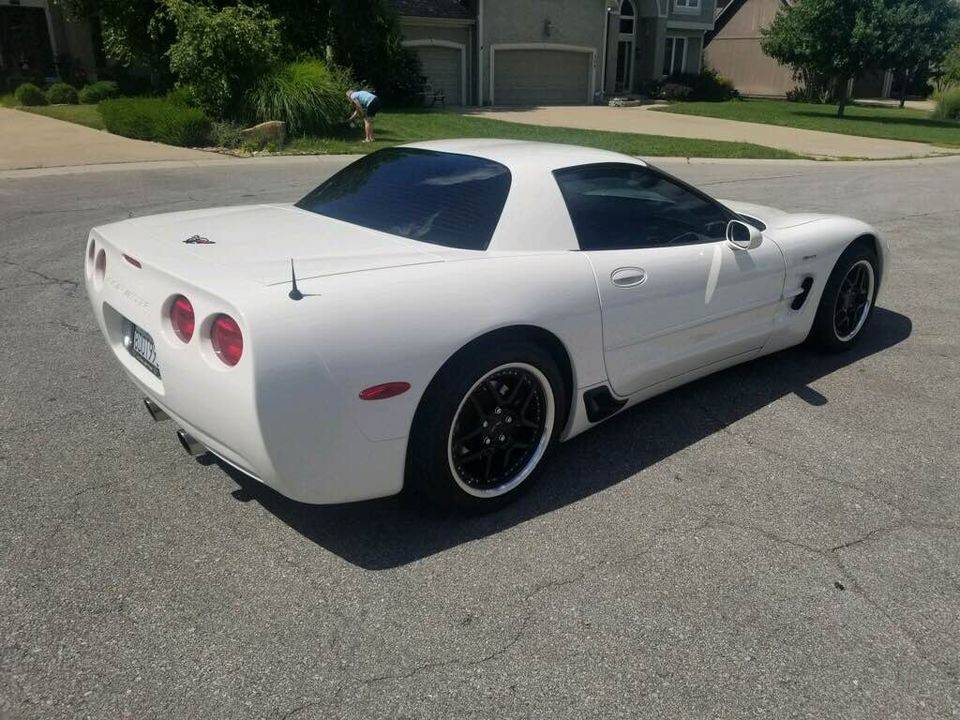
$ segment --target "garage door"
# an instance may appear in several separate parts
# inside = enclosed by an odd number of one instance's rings
[[[462,77],[461,62],[461,53],[459,49],[439,46],[422,46],[414,48],[420,58],[423,74],[426,78],[426,82],[431,88],[433,92],[444,91],[446,105],[461,105],[461,81]]]
[[[502,50],[497,49],[494,58],[494,103],[498,105],[567,104],[584,104],[588,102],[589,79],[592,57],[591,53],[562,50],[548,50],[530,49]]]

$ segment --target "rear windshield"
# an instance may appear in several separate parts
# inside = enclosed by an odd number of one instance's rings
[[[357,225],[420,241],[455,248],[486,250],[498,222],[510,187],[511,177],[507,168],[499,163],[472,156],[408,148],[390,148],[371,154],[353,163],[319,186],[296,204],[298,208]]]

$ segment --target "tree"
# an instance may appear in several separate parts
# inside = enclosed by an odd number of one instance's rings
[[[423,85],[420,63],[416,55],[407,48],[403,47],[397,12],[386,0],[328,0],[330,7],[330,22],[328,30],[328,43],[332,60],[339,65],[351,68],[355,77],[369,85],[388,102],[399,104],[411,103],[422,91]]]
[[[244,94],[262,74],[273,69],[281,55],[280,23],[263,8],[239,4],[218,10],[183,0],[166,0],[168,10],[176,28],[176,40],[169,49],[170,68],[180,83],[190,86],[202,108],[213,116],[243,118],[245,106]]]
[[[941,64],[954,43],[958,42],[958,24],[960,20],[960,8],[954,0],[884,0],[884,32],[880,54],[881,67],[898,70],[902,77],[899,96],[900,107],[904,106],[908,85],[918,71],[931,69]]]
[[[865,70],[879,66],[884,16],[883,0],[801,0],[795,4],[781,8],[770,26],[762,30],[761,47],[765,53],[779,62],[812,77],[825,77],[833,84],[837,100],[837,118],[842,117],[847,103],[849,82]]]
[[[934,70],[933,75],[936,85],[936,91],[942,93],[947,89],[954,86],[960,85],[960,42],[952,47]]]
[[[104,54],[121,66],[145,73],[155,91],[170,84],[169,62],[165,54],[175,38],[175,31],[162,0],[57,0],[56,4],[60,6],[67,17],[79,19],[87,19],[100,23]]]

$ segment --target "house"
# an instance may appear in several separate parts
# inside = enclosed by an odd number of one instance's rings
[[[796,86],[792,70],[763,53],[761,46],[761,29],[769,26],[781,8],[790,4],[794,0],[721,0],[717,8],[714,29],[705,35],[705,63],[720,74],[732,81],[737,89],[745,95],[775,97],[783,97]],[[890,97],[894,73],[881,71],[869,73],[851,83],[850,97]]]
[[[93,79],[96,65],[93,37],[88,23],[68,20],[63,16],[58,3],[47,0],[0,0],[0,91],[14,88],[25,80],[51,80],[59,77],[72,77],[79,73]]]
[[[715,0],[392,0],[399,13],[405,45],[418,52],[429,88],[443,93],[447,105],[592,104],[599,95],[632,94],[646,81],[681,72],[699,72],[704,34],[713,28]]]

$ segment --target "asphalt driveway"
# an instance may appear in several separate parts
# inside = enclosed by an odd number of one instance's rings
[[[182,454],[169,424],[152,424],[97,332],[81,285],[81,259],[86,233],[93,225],[134,215],[234,203],[294,200],[343,161],[311,157],[191,167],[128,168],[82,174],[0,173],[0,608],[0,715],[15,718],[607,718],[911,718],[956,717],[960,703],[960,341],[959,162],[830,164],[758,163],[665,164],[668,169],[718,195],[805,211],[840,211],[870,220],[889,238],[894,254],[869,336],[848,356],[823,356],[797,348],[735,368],[648,402],[562,447],[545,466],[541,486],[501,514],[471,519],[440,517],[396,498],[327,509],[297,505],[215,464],[201,465]]]

